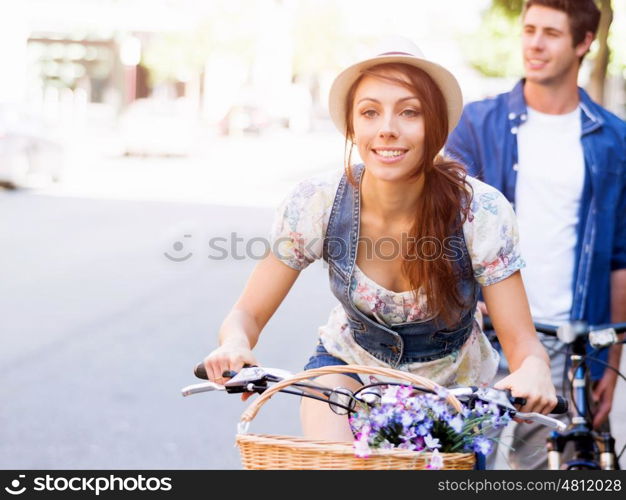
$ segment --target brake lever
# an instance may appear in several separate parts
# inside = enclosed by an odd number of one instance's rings
[[[204,392],[217,391],[224,391],[225,387],[222,385],[214,383],[215,382],[207,382],[194,384],[184,387],[180,390],[183,396],[189,396],[195,394]]]
[[[539,413],[533,412],[516,412],[515,417],[525,420],[529,420],[533,421],[562,432],[567,429],[567,425],[559,420],[555,419]]]

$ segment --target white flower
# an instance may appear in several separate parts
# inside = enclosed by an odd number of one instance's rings
[[[367,439],[359,439],[354,442],[355,455],[360,458],[366,458],[370,456],[371,452]]]
[[[435,450],[441,447],[441,445],[438,438],[434,438],[429,432],[428,434],[424,436],[424,441],[427,448]]]
[[[381,399],[381,405],[389,404],[393,405],[398,402],[398,398],[397,394],[400,386],[389,386],[384,392]]]

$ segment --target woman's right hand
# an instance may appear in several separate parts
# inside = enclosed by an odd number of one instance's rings
[[[222,385],[226,379],[222,374],[226,371],[233,371],[238,372],[245,365],[258,365],[257,361],[249,348],[241,347],[235,347],[222,345],[209,354],[204,360],[204,365],[209,380]]]

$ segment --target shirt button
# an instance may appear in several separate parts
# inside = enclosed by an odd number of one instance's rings
[[[519,166],[516,162],[516,164],[514,164],[512,168],[513,168],[514,171],[518,171],[519,170]]]
[[[515,119],[517,115],[515,113],[511,112],[508,116],[509,121],[510,120],[514,120]]]
[[[515,135],[516,133],[517,135],[518,129],[517,127],[516,127],[512,127],[511,129],[511,133]]]

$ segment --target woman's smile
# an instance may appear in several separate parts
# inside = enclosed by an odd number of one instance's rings
[[[379,161],[389,164],[397,163],[405,158],[408,150],[403,148],[373,148],[372,150],[375,155],[379,157]]]

